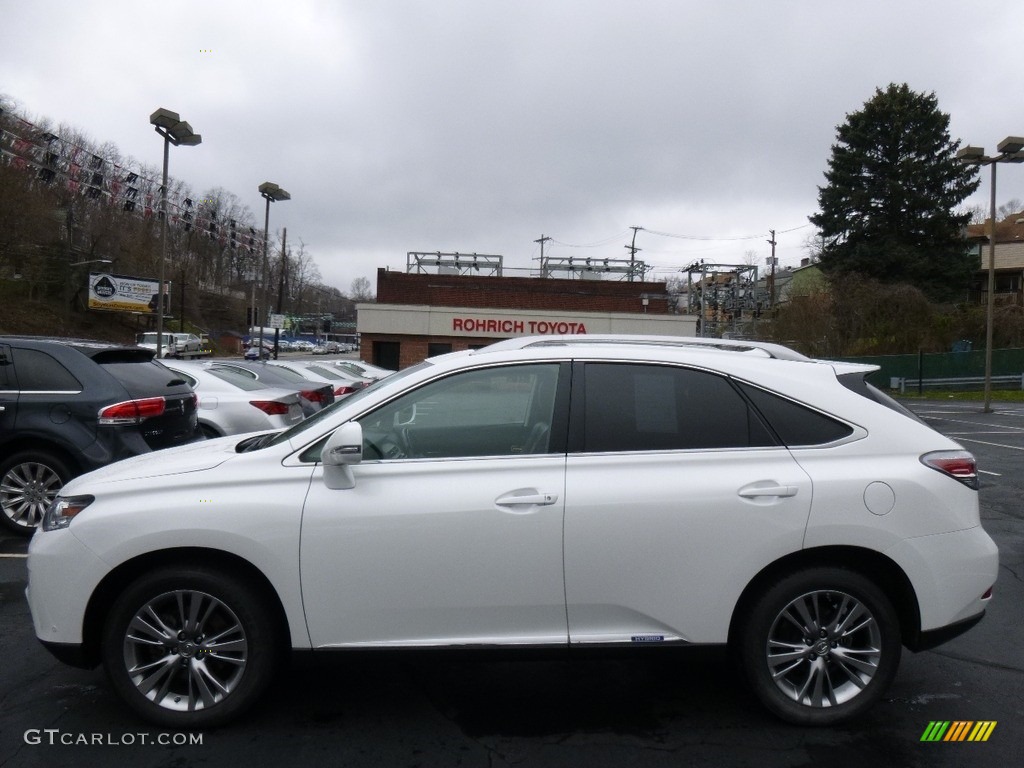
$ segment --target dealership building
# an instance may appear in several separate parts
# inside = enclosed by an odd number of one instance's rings
[[[450,268],[432,273],[421,271],[398,272],[381,269],[377,272],[376,303],[359,304],[357,324],[362,358],[389,369],[405,368],[428,357],[452,351],[478,348],[509,337],[575,334],[630,334],[695,336],[698,317],[678,314],[663,282],[599,279],[602,275],[598,270],[578,271],[575,278],[502,276],[501,272],[483,275],[473,268],[459,270]]]

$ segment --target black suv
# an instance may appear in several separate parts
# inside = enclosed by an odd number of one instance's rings
[[[70,478],[121,459],[199,439],[196,397],[185,381],[154,360],[153,351],[88,340],[0,336],[0,524],[25,535],[31,534],[51,500]]]

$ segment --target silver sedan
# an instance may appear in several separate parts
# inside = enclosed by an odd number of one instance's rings
[[[208,438],[259,431],[284,429],[297,423],[304,418],[298,395],[295,391],[269,387],[235,372],[207,367],[195,361],[174,361],[166,366],[186,380],[198,396],[198,416],[201,429]]]

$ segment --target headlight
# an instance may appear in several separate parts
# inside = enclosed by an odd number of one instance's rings
[[[72,497],[57,497],[48,508],[43,518],[41,526],[43,531],[53,531],[67,527],[75,516],[94,501],[94,496],[85,495]]]

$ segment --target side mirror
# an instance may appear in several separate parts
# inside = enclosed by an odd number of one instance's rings
[[[351,489],[356,485],[350,466],[362,462],[362,428],[358,422],[346,422],[334,432],[325,444],[321,452],[321,460],[324,470],[324,482],[329,489],[336,490]]]
[[[362,462],[362,450],[363,446],[362,429],[359,423],[350,421],[345,423],[333,433],[326,443],[321,453],[321,461],[326,466],[338,466],[356,464]]]

